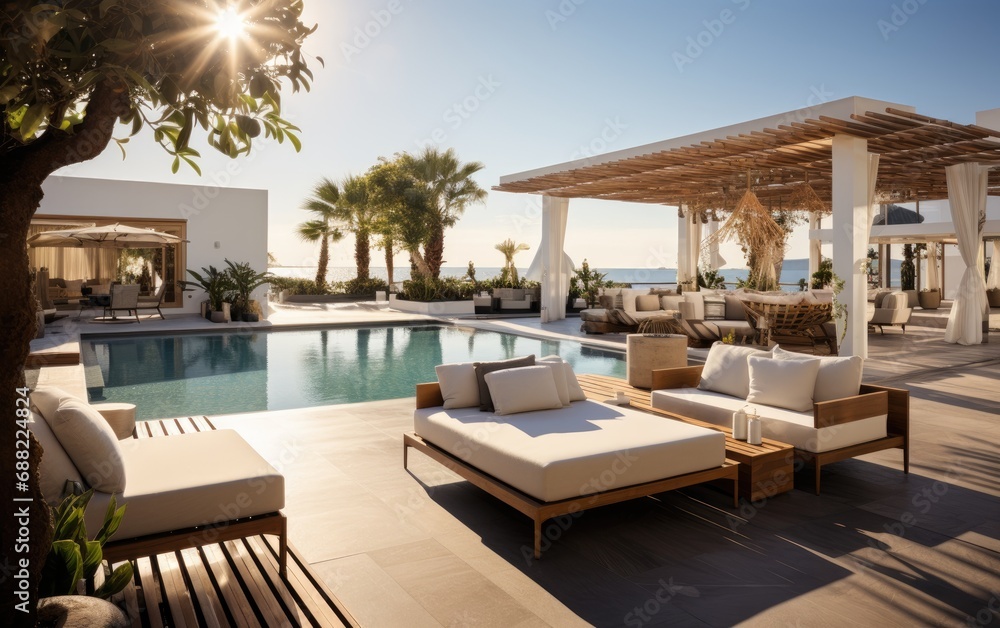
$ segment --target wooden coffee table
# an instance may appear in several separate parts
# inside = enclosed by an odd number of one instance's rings
[[[794,449],[792,445],[764,438],[761,445],[754,445],[733,438],[731,428],[712,424],[690,417],[685,417],[651,407],[651,391],[630,386],[625,380],[607,376],[580,373],[577,377],[588,399],[599,401],[613,397],[616,390],[624,390],[629,398],[631,408],[662,416],[666,419],[676,420],[725,433],[727,458],[739,462],[739,495],[754,502],[770,498],[791,490],[794,485]]]

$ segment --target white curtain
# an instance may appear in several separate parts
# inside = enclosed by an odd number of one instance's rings
[[[114,249],[94,248],[51,247],[29,247],[28,252],[30,266],[37,269],[47,268],[51,279],[59,278],[69,280],[103,279],[109,281],[116,276],[119,251]],[[29,236],[47,231],[77,227],[79,223],[52,224],[30,225]]]
[[[543,197],[542,238],[535,256],[525,276],[529,279],[542,282],[541,303],[543,322],[566,318],[566,303],[569,286],[569,279],[574,267],[573,262],[564,251],[565,236],[568,217],[568,199],[549,197]]]
[[[976,163],[963,163],[946,167],[946,176],[950,207],[960,254],[966,268],[962,276],[950,313],[945,334],[945,342],[967,345],[978,344],[982,342],[982,322],[987,313],[986,288],[979,262],[982,258],[983,245],[980,218],[985,215],[987,184],[987,170]]]
[[[992,245],[992,252],[990,268],[990,272],[987,281],[987,289],[1000,289],[1000,240],[993,240]]]
[[[819,265],[822,259],[822,239],[809,239],[809,280],[811,283],[813,274],[819,270]],[[810,230],[819,230],[821,227],[821,217],[815,213],[810,213]]]
[[[926,288],[933,290],[940,290],[939,274],[938,251],[939,244],[935,242],[927,243],[927,273]]]
[[[708,265],[713,269],[718,270],[728,262],[721,256],[719,249],[720,247],[718,241],[713,239],[709,244],[708,253]],[[720,228],[720,222],[713,217],[709,221],[707,225],[707,230],[706,239],[709,239]]]

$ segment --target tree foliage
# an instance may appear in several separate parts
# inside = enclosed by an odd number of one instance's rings
[[[43,198],[42,185],[48,175],[65,166],[93,159],[109,145],[120,121],[129,124],[132,137],[147,127],[155,140],[173,159],[173,171],[186,163],[197,170],[198,151],[191,144],[197,133],[212,148],[233,158],[250,152],[254,140],[263,135],[299,148],[295,127],[282,118],[280,88],[290,85],[292,90],[307,89],[312,76],[302,51],[303,41],[315,30],[301,22],[303,0],[111,0],[65,0],[49,3],[12,0],[0,15],[0,106],[4,111],[0,130],[0,223],[5,244],[0,250],[0,329],[0,405],[14,409],[24,382],[23,367],[36,326],[27,255],[24,245],[31,219]],[[24,497],[30,498],[31,539],[29,599],[37,601],[38,574],[51,541],[50,513],[39,490],[36,465]],[[14,439],[0,440],[0,476],[14,477]],[[13,518],[2,523],[5,557],[17,532]],[[13,600],[13,578],[1,579],[4,599]],[[29,613],[14,617],[15,624],[34,622],[33,603]],[[32,460],[39,460],[41,449],[32,437],[29,450]],[[11,504],[12,490],[10,483],[0,491],[0,498]],[[115,139],[123,148],[129,138]]]

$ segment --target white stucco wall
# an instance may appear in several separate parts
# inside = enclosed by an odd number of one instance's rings
[[[247,262],[258,271],[266,270],[267,263],[268,195],[266,190],[219,187],[211,183],[199,186],[58,176],[50,176],[43,185],[44,197],[36,215],[123,217],[154,219],[181,219],[187,221],[186,268],[197,269],[208,266],[225,267],[224,258],[237,262]],[[197,313],[204,295],[197,291],[185,292],[184,308],[172,308],[167,313]],[[267,313],[266,286],[255,291],[255,296]]]

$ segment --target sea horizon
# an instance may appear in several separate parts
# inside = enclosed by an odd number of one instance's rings
[[[594,268],[598,272],[605,273],[605,279],[620,283],[627,283],[635,287],[656,287],[677,285],[677,268]],[[784,264],[779,284],[784,287],[798,289],[800,279],[809,279],[808,259],[787,259]],[[272,266],[267,269],[276,276],[307,279],[315,278],[317,266]],[[356,274],[356,266],[332,266],[328,268],[327,282],[340,282],[352,279]],[[729,286],[734,286],[738,280],[745,280],[748,274],[748,269],[724,268],[719,271]],[[491,279],[500,275],[502,267],[476,267],[476,280]],[[441,276],[462,278],[466,275],[467,267],[451,266],[442,266]],[[408,265],[394,268],[394,282],[400,282],[410,279],[410,269]],[[387,280],[387,269],[383,266],[370,266],[370,276]],[[899,273],[898,264],[893,265],[892,280],[894,285],[899,284]],[[527,268],[518,268],[519,275],[523,277]]]

